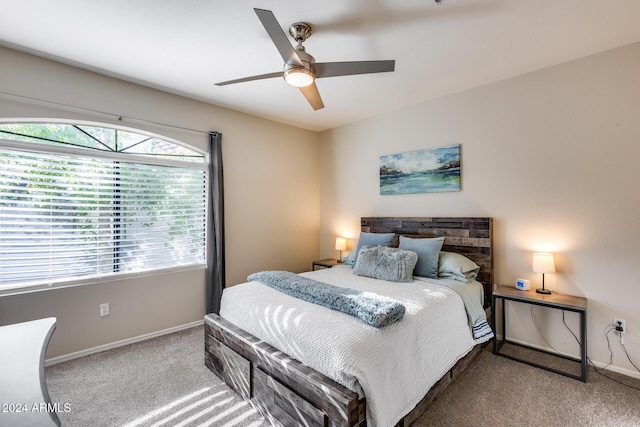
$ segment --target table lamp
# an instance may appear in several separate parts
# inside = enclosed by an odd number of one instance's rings
[[[536,289],[536,292],[542,294],[551,294],[551,291],[545,289],[544,275],[550,273],[555,273],[555,269],[554,258],[552,253],[533,253],[533,272],[542,273],[542,288]]]
[[[342,263],[343,262],[342,253],[343,250],[346,250],[346,238],[338,237],[337,236],[335,246],[335,250],[337,250],[340,252],[340,256],[338,262]]]

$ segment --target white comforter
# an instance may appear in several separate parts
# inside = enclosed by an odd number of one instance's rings
[[[348,267],[336,267],[306,273],[302,275],[333,285],[369,291],[396,299],[405,305],[406,313],[401,321],[380,329],[376,329],[349,315],[297,299],[256,282],[250,282],[224,289],[220,315],[227,320],[366,398],[367,402],[367,425],[374,427],[392,426],[415,407],[433,385],[463,356],[470,351],[474,344],[461,298],[453,291],[437,284],[420,281],[409,283],[396,283],[356,276]]]

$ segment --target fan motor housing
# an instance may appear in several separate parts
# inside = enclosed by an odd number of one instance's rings
[[[299,43],[303,42],[310,37],[313,32],[313,28],[310,24],[303,22],[297,22],[290,25],[289,29],[289,33],[294,40]]]

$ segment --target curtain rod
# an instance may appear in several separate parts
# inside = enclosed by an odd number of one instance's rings
[[[0,95],[10,97],[53,105],[60,107],[71,109],[75,109],[99,114],[106,115],[121,121],[128,120],[151,124],[198,133],[208,135],[213,132],[208,132],[170,124],[150,120],[131,117],[121,115],[102,111],[60,103],[52,101],[44,100],[0,91]]]

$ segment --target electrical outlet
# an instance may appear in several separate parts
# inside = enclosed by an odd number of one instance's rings
[[[626,324],[626,320],[619,318],[614,318],[613,320],[613,324],[617,331],[618,330],[621,334],[625,334],[627,331]],[[617,329],[620,327],[622,329]]]
[[[109,303],[102,303],[104,304],[100,304],[100,316],[102,317],[107,316],[110,314]]]

